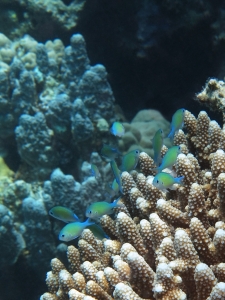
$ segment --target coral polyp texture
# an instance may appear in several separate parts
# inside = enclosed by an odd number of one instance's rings
[[[223,120],[225,120],[225,82],[222,80],[218,80],[214,78],[210,78],[206,83],[204,88],[201,92],[197,94],[197,100],[201,103],[207,106],[211,109],[213,110],[222,112],[223,116]]]
[[[77,248],[70,244],[67,248],[68,264],[64,264],[57,258],[52,259],[51,264],[52,270],[48,272],[46,281],[49,291],[41,296],[41,300],[54,299],[124,299],[197,300],[220,300],[225,299],[225,215],[224,211],[225,201],[225,165],[224,138],[223,129],[202,110],[196,119],[190,112],[186,111],[184,120],[186,133],[179,129],[174,138],[175,144],[182,140],[181,151],[173,168],[178,176],[184,176],[183,184],[165,193],[157,189],[152,183],[155,172],[153,159],[143,152],[140,155],[139,171],[123,172],[121,176],[124,194],[121,199],[122,206],[115,208],[115,216],[104,215],[100,220],[100,224],[108,235],[109,239],[99,240],[93,236],[89,229],[85,229],[79,239]],[[166,154],[167,148],[162,147],[162,155]]]

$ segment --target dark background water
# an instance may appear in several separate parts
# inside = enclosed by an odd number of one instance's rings
[[[45,284],[45,274],[40,275],[36,270],[27,265],[25,260],[21,256],[16,263],[12,266],[6,266],[4,269],[0,270],[0,300],[32,300],[39,299],[41,294],[48,290]]]
[[[41,35],[39,30],[33,32],[34,37],[44,42],[50,38],[60,37],[67,46],[72,33],[79,32],[85,37],[88,54],[92,64],[100,63],[106,66],[109,76],[109,81],[111,85],[117,102],[122,108],[127,118],[131,119],[138,110],[146,108],[158,109],[169,119],[177,108],[184,107],[197,114],[201,108],[194,100],[196,93],[200,92],[206,81],[210,77],[224,78],[224,65],[225,55],[223,38],[219,38],[223,33],[222,24],[224,19],[219,16],[223,8],[223,1],[190,1],[186,1],[180,6],[179,1],[173,5],[168,1],[162,1],[160,5],[155,1],[117,1],[92,0],[87,2],[76,29],[66,33],[61,33],[53,26],[50,31],[46,30],[40,32],[47,32],[47,36]]]
[[[222,79],[225,73],[224,69],[225,57],[223,32],[224,24],[223,12],[225,4],[222,0],[210,1],[199,1],[195,0],[189,1],[172,1],[134,0],[115,1],[97,0],[87,1],[81,14],[77,27],[67,31],[63,30],[48,17],[30,13],[29,9],[15,4],[8,4],[3,6],[4,9],[12,8],[20,12],[21,22],[23,18],[21,13],[28,12],[33,26],[27,32],[40,42],[44,42],[50,39],[60,38],[68,46],[71,34],[79,32],[83,35],[86,41],[88,54],[92,64],[101,63],[106,67],[111,85],[117,102],[122,108],[127,118],[131,119],[138,110],[146,108],[159,109],[169,120],[176,108],[183,107],[197,113],[201,108],[194,100],[196,95],[202,88],[209,77],[218,77]],[[63,1],[67,6],[73,1],[65,0]]]

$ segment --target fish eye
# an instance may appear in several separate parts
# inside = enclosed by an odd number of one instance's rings
[[[65,237],[64,233],[63,235],[62,233],[62,237]]]
[[[155,182],[159,183],[159,180],[158,180]]]
[[[185,112],[185,109],[183,109],[183,112]]]
[[[50,211],[50,214],[53,215],[53,213],[54,212]]]
[[[178,146],[178,150],[182,149],[180,148],[182,147]]]
[[[90,210],[89,213],[90,214],[93,212]]]
[[[136,154],[140,153],[139,152],[139,150],[136,150]]]

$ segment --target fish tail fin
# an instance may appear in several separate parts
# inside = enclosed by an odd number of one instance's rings
[[[170,138],[171,142],[173,140],[175,133],[174,128],[172,128],[168,136],[166,137]]]
[[[80,220],[78,216],[74,213],[74,215],[75,221],[80,222]]]
[[[160,167],[157,167],[150,169],[157,172],[157,174],[161,172],[162,171]]]
[[[116,181],[119,187],[119,191],[123,194],[123,190],[122,183],[117,181],[116,179]]]
[[[120,201],[121,197],[118,197],[113,203],[113,207],[121,207],[124,205],[119,203],[118,202]]]
[[[85,222],[85,224],[86,226],[95,224],[96,223],[92,220],[90,219],[92,218],[88,218]]]
[[[119,189],[122,194],[123,194],[123,189],[122,185],[119,185]]]
[[[158,158],[154,153],[154,155],[153,159],[156,166],[157,166],[157,162]]]
[[[183,182],[185,177],[183,176],[175,178],[176,183],[181,185],[185,184]]]
[[[156,166],[157,169],[162,161],[162,157],[160,156],[154,156],[154,162]]]
[[[161,154],[158,159],[158,165],[159,167],[162,162],[162,159]]]

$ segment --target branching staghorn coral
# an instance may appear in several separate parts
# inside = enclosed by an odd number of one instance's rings
[[[56,258],[51,261],[52,269],[47,275],[46,281],[49,292],[42,295],[40,300],[57,299],[137,299],[182,300],[186,299],[199,300],[225,299],[225,227],[224,204],[225,194],[224,190],[225,182],[225,151],[219,147],[225,143],[223,131],[218,124],[210,120],[206,112],[200,112],[197,120],[190,112],[186,111],[185,116],[185,129],[187,133],[179,131],[175,136],[176,141],[186,141],[185,147],[181,147],[183,153],[179,154],[174,169],[178,176],[185,176],[183,184],[165,194],[152,185],[154,173],[153,166],[153,160],[145,153],[140,153],[140,172],[123,172],[121,176],[124,194],[121,201],[124,205],[115,209],[115,218],[105,214],[101,219],[100,223],[111,239],[97,240],[88,229],[84,230],[79,240],[77,249],[71,245],[67,247],[68,267],[66,267]],[[219,141],[215,141],[213,135],[220,136]],[[163,146],[162,155],[167,151]]]

